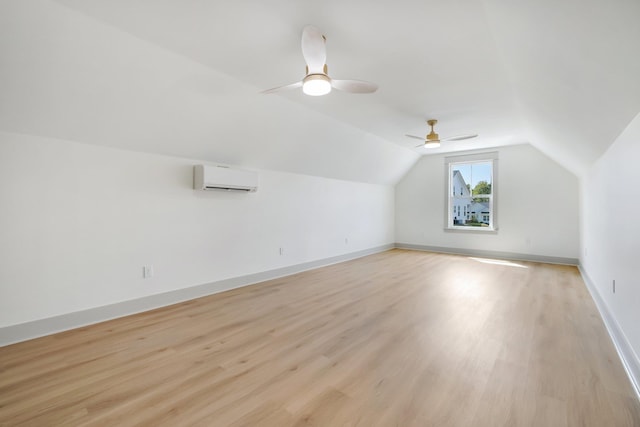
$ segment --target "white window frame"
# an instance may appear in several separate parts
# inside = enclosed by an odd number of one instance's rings
[[[486,153],[478,153],[445,157],[445,183],[446,187],[445,192],[445,231],[462,232],[468,233],[469,232],[496,234],[498,229],[498,152],[488,152]],[[491,186],[492,194],[487,196],[490,200],[490,212],[489,227],[484,227],[457,225],[453,225],[453,218],[454,196],[452,192],[452,176],[453,166],[457,164],[482,163],[488,162],[492,164],[492,169]]]

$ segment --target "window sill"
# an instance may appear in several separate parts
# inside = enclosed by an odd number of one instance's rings
[[[497,234],[499,229],[495,228],[473,227],[461,227],[445,227],[444,230],[445,232],[462,233],[485,234]]]

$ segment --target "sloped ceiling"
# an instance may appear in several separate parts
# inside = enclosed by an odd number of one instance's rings
[[[529,142],[579,176],[610,144],[640,110],[640,4],[637,0],[529,1],[468,0],[464,1],[303,1],[285,0],[261,1],[41,0],[12,0],[0,3],[0,130],[45,136],[246,166],[393,185],[421,155]],[[327,35],[328,69],[334,78],[355,78],[379,83],[380,91],[370,95],[352,95],[335,91],[323,98],[305,97],[300,91],[274,95],[260,95],[261,90],[297,81],[305,74],[299,34],[306,24],[314,24]],[[440,136],[478,132],[478,139],[448,143],[429,153],[403,134],[427,134],[426,118],[438,118]]]

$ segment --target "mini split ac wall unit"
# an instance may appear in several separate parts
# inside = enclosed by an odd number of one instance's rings
[[[222,166],[196,165],[194,168],[194,189],[199,190],[214,190],[244,192],[256,192],[258,187],[259,179],[257,172],[249,171]]]

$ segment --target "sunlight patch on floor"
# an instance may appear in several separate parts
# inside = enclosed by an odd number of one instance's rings
[[[504,266],[523,268],[528,268],[527,266],[513,262],[504,260],[489,259],[483,258],[469,257],[469,259],[471,259],[475,261],[487,264],[499,265]]]

